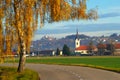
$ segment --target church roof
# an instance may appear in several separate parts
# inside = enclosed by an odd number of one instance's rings
[[[74,50],[87,50],[91,47],[90,46],[82,45],[78,47]],[[96,49],[96,46],[92,46],[92,49]]]
[[[84,45],[82,45],[78,47],[74,50],[88,50],[88,46]]]

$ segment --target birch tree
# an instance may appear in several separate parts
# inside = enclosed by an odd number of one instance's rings
[[[8,47],[6,47],[6,51],[8,50],[12,50],[12,47],[16,45],[17,43],[17,49],[20,55],[19,65],[18,68],[18,72],[20,72],[24,70],[25,63],[26,59],[26,52],[28,52],[28,54],[30,50],[30,46],[32,38],[37,27],[39,27],[38,24],[40,24],[40,27],[44,26],[44,24],[49,23],[62,21],[66,21],[71,19],[74,20],[79,19],[77,20],[84,19],[97,19],[97,12],[95,9],[87,10],[86,1],[87,0],[0,0],[0,48],[0,54],[2,54],[3,53],[4,45],[5,42],[3,41],[5,38],[6,37],[8,45]],[[37,22],[41,21],[40,22],[40,23]],[[8,32],[5,31],[7,30]],[[11,41],[12,43],[9,42]],[[5,33],[7,34],[4,34]]]

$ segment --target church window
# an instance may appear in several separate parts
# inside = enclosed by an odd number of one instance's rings
[[[77,44],[78,46],[78,41]]]

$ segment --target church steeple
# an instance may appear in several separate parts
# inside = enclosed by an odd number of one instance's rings
[[[76,29],[76,38],[74,39],[79,39],[78,29]]]
[[[78,29],[76,29],[76,33],[75,42],[75,48],[76,48],[80,46],[80,41],[78,31]]]

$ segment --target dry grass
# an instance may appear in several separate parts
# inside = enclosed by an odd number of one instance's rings
[[[39,78],[38,73],[31,70],[27,69],[21,73],[18,73],[16,69],[17,68],[5,67],[0,67],[0,80],[39,80]]]

